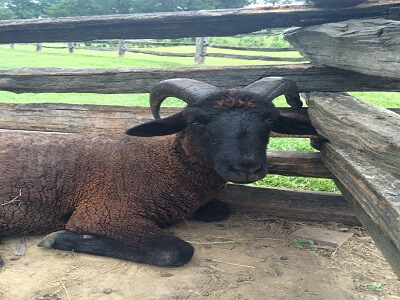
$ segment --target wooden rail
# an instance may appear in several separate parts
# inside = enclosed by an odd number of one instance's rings
[[[396,272],[400,278],[400,137],[400,116],[390,111],[358,100],[346,94],[324,93],[312,93],[307,96],[308,110],[311,120],[318,132],[331,142],[324,144],[321,150],[322,160],[328,168],[337,178],[338,186],[355,211],[358,216]]]
[[[308,221],[326,222],[332,221],[349,225],[356,226],[360,225],[359,220],[355,217],[348,204],[340,194],[321,192],[304,191],[288,189],[267,188],[263,188],[234,185],[229,185],[226,189],[222,190],[218,198],[223,201],[228,203],[235,209],[244,213],[264,213],[271,216]]]
[[[367,162],[363,161],[360,157],[332,144],[325,144],[322,150],[322,158],[327,167],[340,179],[337,183],[339,188],[360,220],[362,224],[368,231],[392,267],[396,274],[400,277],[400,181],[384,169],[378,168]]]
[[[141,68],[103,69],[72,69],[50,68],[25,68],[6,70],[0,70],[0,90],[21,93],[31,92],[38,93],[49,93],[53,92],[68,93],[139,93],[146,93],[158,82],[166,79],[183,77],[196,79],[224,88],[238,88],[243,87],[263,77],[270,76],[283,76],[295,80],[301,92],[316,91],[329,91],[333,92],[354,91],[400,91],[400,80],[383,78],[329,67],[317,67],[307,64],[299,65],[269,66],[211,67]]]
[[[236,59],[250,60],[271,61],[275,61],[298,62],[303,62],[307,61],[306,59],[299,57],[300,58],[284,57],[262,56],[255,56],[234,54],[216,53],[206,53],[206,57],[218,57]],[[125,51],[127,52],[147,54],[160,56],[181,57],[193,57],[195,53],[185,53],[163,52],[143,49],[131,48],[126,48]],[[119,49],[115,47],[106,47],[78,46],[74,49],[81,49],[103,51],[110,51],[115,52]]]
[[[44,104],[0,104],[0,129],[56,132],[77,133],[88,131],[114,134],[123,133],[128,128],[154,119],[153,118],[148,107],[134,107],[91,105]],[[306,109],[296,110],[289,108],[279,108],[281,115],[299,118],[306,121],[309,120]],[[299,134],[287,135],[272,133],[272,136],[283,137],[305,137],[303,138],[320,137],[317,135]],[[172,108],[166,107],[162,109],[162,115],[167,116],[179,112],[182,108]]]
[[[207,46],[212,48],[229,49],[234,50],[253,51],[276,52],[297,51],[292,47],[285,47],[281,48],[271,47],[255,47],[235,46],[223,45],[211,43],[207,43]],[[129,45],[143,45],[166,46],[194,46],[197,44],[194,42],[162,42],[150,40],[125,40],[125,43]],[[95,44],[99,43],[102,44],[118,44],[118,40],[96,40],[88,42]],[[264,35],[268,35],[266,32]]]
[[[303,28],[298,28],[285,33],[285,38],[305,57],[311,62],[316,64],[330,66],[354,71],[369,75],[400,79],[400,21],[380,19],[368,19],[366,20],[351,20],[339,23],[322,25]]]
[[[141,41],[135,42],[135,40],[127,40],[123,39],[117,40],[99,40],[93,41],[93,44],[106,43],[109,47],[87,46],[76,46],[75,43],[69,42],[67,47],[63,46],[42,46],[42,43],[36,43],[36,51],[41,52],[42,48],[65,49],[69,49],[69,53],[74,53],[74,49],[81,49],[88,50],[118,52],[119,57],[124,57],[126,52],[139,53],[161,56],[180,57],[194,57],[195,62],[199,64],[204,64],[206,56],[211,57],[219,57],[233,59],[251,60],[270,61],[279,62],[277,61],[290,62],[305,62],[306,59],[299,57],[279,57],[260,55],[248,55],[221,53],[206,53],[208,45],[207,38],[196,38],[196,43],[170,42],[163,42]],[[128,44],[135,44],[166,45],[187,45],[196,46],[196,52],[192,53],[156,51],[152,50],[127,47]],[[265,51],[269,50],[274,52],[287,51],[293,51],[293,48],[257,48],[235,47],[216,45],[217,48],[242,50],[261,51]],[[113,46],[114,44],[118,44],[118,48]]]
[[[25,20],[13,20],[0,22],[0,43],[43,42],[56,42],[85,41],[99,39],[138,39],[143,38],[152,39],[209,36],[229,36],[257,31],[267,28],[281,27],[284,23],[286,27],[295,26],[305,26],[335,22],[351,19],[385,17],[397,17],[400,13],[395,9],[400,7],[400,1],[381,0],[380,1],[347,8],[327,9],[303,7],[286,7],[259,9],[240,9],[205,11],[143,14],[103,16]]]
[[[347,94],[331,93],[312,93],[306,96],[307,103],[310,107],[308,110],[313,123],[316,127],[321,135],[329,139],[331,143],[345,149],[351,150],[354,155],[359,155],[365,160],[391,173],[395,176],[400,179],[400,117],[399,115],[384,108],[378,107],[357,99]]]
[[[275,48],[268,47],[270,48],[262,47],[246,47],[236,46],[222,45],[211,43],[207,45],[212,48],[229,49],[234,50],[253,51],[275,52],[283,52],[296,51],[295,48],[291,47]]]

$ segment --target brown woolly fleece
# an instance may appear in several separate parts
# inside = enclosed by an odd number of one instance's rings
[[[186,144],[181,133],[160,137],[134,137],[122,135],[111,136],[101,135],[92,135],[0,132],[0,236],[16,233],[45,233],[65,228],[73,232],[95,234],[108,236],[127,244],[136,243],[150,234],[155,234],[164,227],[191,216],[195,210],[211,199],[226,184],[212,168],[190,159],[183,149],[190,148]]]

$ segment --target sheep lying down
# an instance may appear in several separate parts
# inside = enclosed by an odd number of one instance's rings
[[[150,104],[155,120],[129,129],[126,135],[64,134],[0,132],[0,236],[16,234],[51,233],[39,243],[40,247],[74,251],[117,258],[160,266],[180,266],[188,262],[193,255],[194,249],[190,244],[168,233],[164,228],[189,217],[210,222],[228,217],[229,208],[226,204],[212,199],[224,186],[226,182],[249,183],[263,178],[267,173],[266,147],[271,130],[282,133],[308,130],[314,134],[314,129],[300,120],[281,117],[271,101],[278,96],[284,94],[289,104],[296,108],[302,107],[295,82],[282,78],[274,77],[262,79],[240,90],[233,91],[223,90],[205,83],[189,79],[173,79],[160,82],[151,91]],[[159,118],[160,105],[164,99],[171,96],[180,98],[189,105],[181,112],[163,119]]]

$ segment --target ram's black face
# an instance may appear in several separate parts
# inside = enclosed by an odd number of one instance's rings
[[[213,167],[218,174],[226,181],[238,183],[246,183],[253,182],[262,178],[267,174],[267,166],[266,147],[273,124],[277,121],[278,115],[277,111],[272,104],[264,101],[245,101],[234,99],[215,101],[211,107],[188,107],[183,113],[188,125],[185,130],[186,136],[186,146],[192,154],[198,157],[205,163]]]
[[[267,174],[267,167],[266,146],[268,142],[270,131],[294,134],[298,133],[307,134],[316,134],[315,130],[308,120],[288,118],[279,115],[277,109],[272,105],[272,100],[281,95],[285,95],[288,104],[298,110],[302,105],[296,84],[293,80],[279,77],[267,77],[256,81],[237,91],[224,90],[200,81],[185,78],[169,79],[156,84],[152,89],[150,95],[150,108],[156,120],[132,128],[127,131],[127,135],[146,136],[167,135],[182,131],[182,145],[187,154],[194,160],[213,168],[224,180],[239,183],[253,182],[262,178]],[[161,104],[166,98],[173,96],[185,101],[188,105],[182,112],[160,120],[159,112]]]

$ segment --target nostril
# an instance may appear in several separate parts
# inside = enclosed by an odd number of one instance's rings
[[[262,165],[258,165],[240,164],[233,164],[235,165],[231,165],[233,171],[238,172],[244,174],[253,174],[259,172],[263,169],[263,167]]]
[[[250,169],[249,168],[249,172],[253,173],[252,174],[260,172],[263,168],[262,166],[256,166],[254,167]]]

